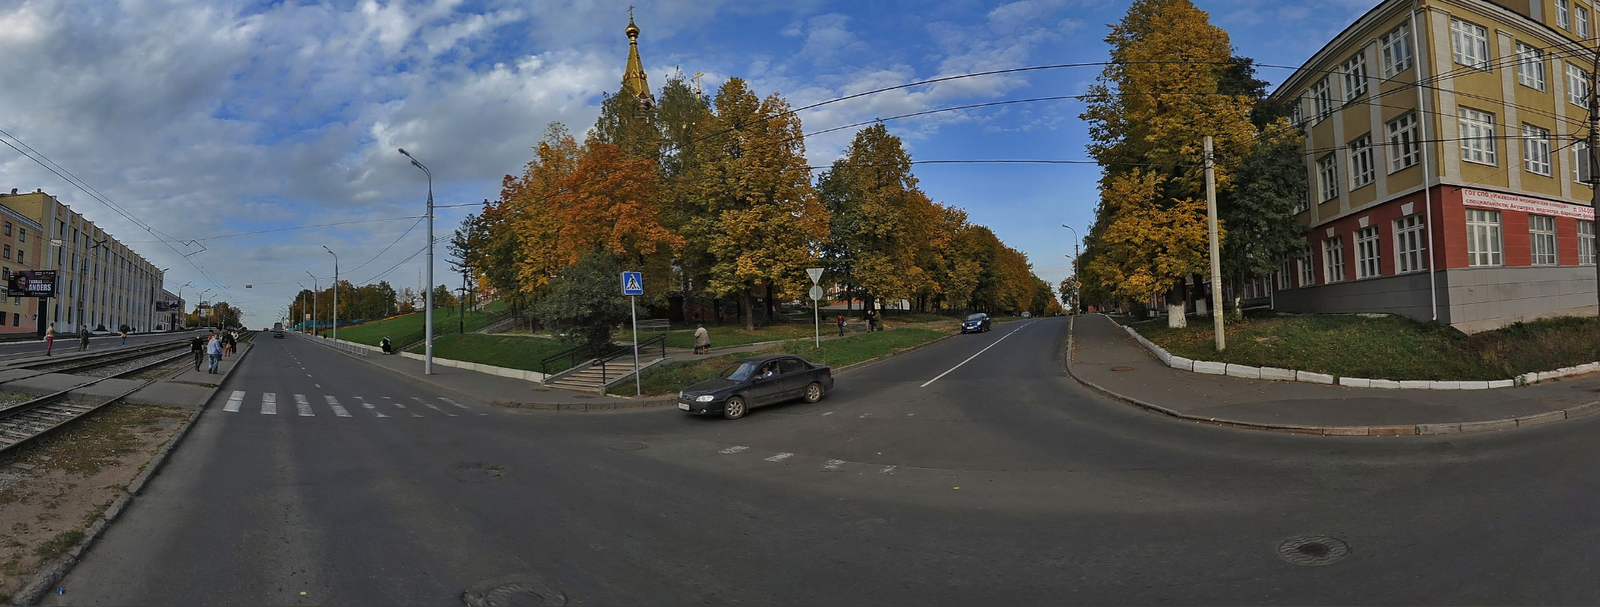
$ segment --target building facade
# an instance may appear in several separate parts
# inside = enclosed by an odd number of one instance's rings
[[[1597,7],[1587,0],[1388,0],[1373,8],[1319,51],[1272,94],[1292,106],[1296,121],[1307,132],[1305,161],[1311,185],[1296,217],[1308,228],[1302,250],[1275,275],[1248,282],[1244,291],[1270,297],[1278,310],[1312,312],[1381,312],[1446,323],[1471,333],[1538,317],[1596,314],[1595,230],[1586,144],[1589,88]]]
[[[44,233],[41,238],[28,237],[39,249],[28,254],[41,260],[35,268],[57,271],[56,295],[36,321],[36,331],[43,332],[46,323],[54,323],[57,332],[76,332],[80,326],[115,331],[124,326],[135,332],[153,331],[157,326],[156,302],[161,291],[163,272],[133,250],[54,197],[41,191],[18,194],[13,189],[11,194],[0,194],[0,205],[33,221]]]
[[[0,206],[0,222],[4,222],[0,234],[0,279],[9,280],[13,271],[43,269],[38,266],[43,260],[40,243],[44,242],[42,225],[27,216],[5,206]],[[0,334],[33,333],[40,331],[39,304],[37,298],[21,297],[5,297],[0,304]]]

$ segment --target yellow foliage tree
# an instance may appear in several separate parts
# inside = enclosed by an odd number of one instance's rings
[[[1111,179],[1101,194],[1106,198],[1118,201],[1115,213],[1106,219],[1107,224],[1098,241],[1099,254],[1089,261],[1085,270],[1109,286],[1112,292],[1136,301],[1146,301],[1169,288],[1175,279],[1189,273],[1201,272],[1206,266],[1206,247],[1208,239],[1205,202],[1193,199],[1161,201],[1162,177],[1156,174],[1135,170]]]

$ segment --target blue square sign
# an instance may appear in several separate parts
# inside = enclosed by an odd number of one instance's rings
[[[622,272],[622,278],[623,294],[627,296],[634,296],[643,295],[644,292],[641,272]]]

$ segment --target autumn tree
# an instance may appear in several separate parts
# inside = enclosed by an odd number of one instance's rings
[[[1084,267],[1115,294],[1136,301],[1147,301],[1170,288],[1172,282],[1185,274],[1196,273],[1205,269],[1208,234],[1205,202],[1191,198],[1168,200],[1162,198],[1163,176],[1135,170],[1112,180],[1102,192],[1103,199],[1117,201],[1111,215],[1101,219],[1106,225],[1096,240],[1097,255],[1087,260]],[[1184,317],[1180,303],[1173,322],[1181,323]]]

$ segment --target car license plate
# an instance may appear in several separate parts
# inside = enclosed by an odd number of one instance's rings
[[[689,404],[685,403],[679,403],[678,408],[686,411],[690,409],[690,408]]]

